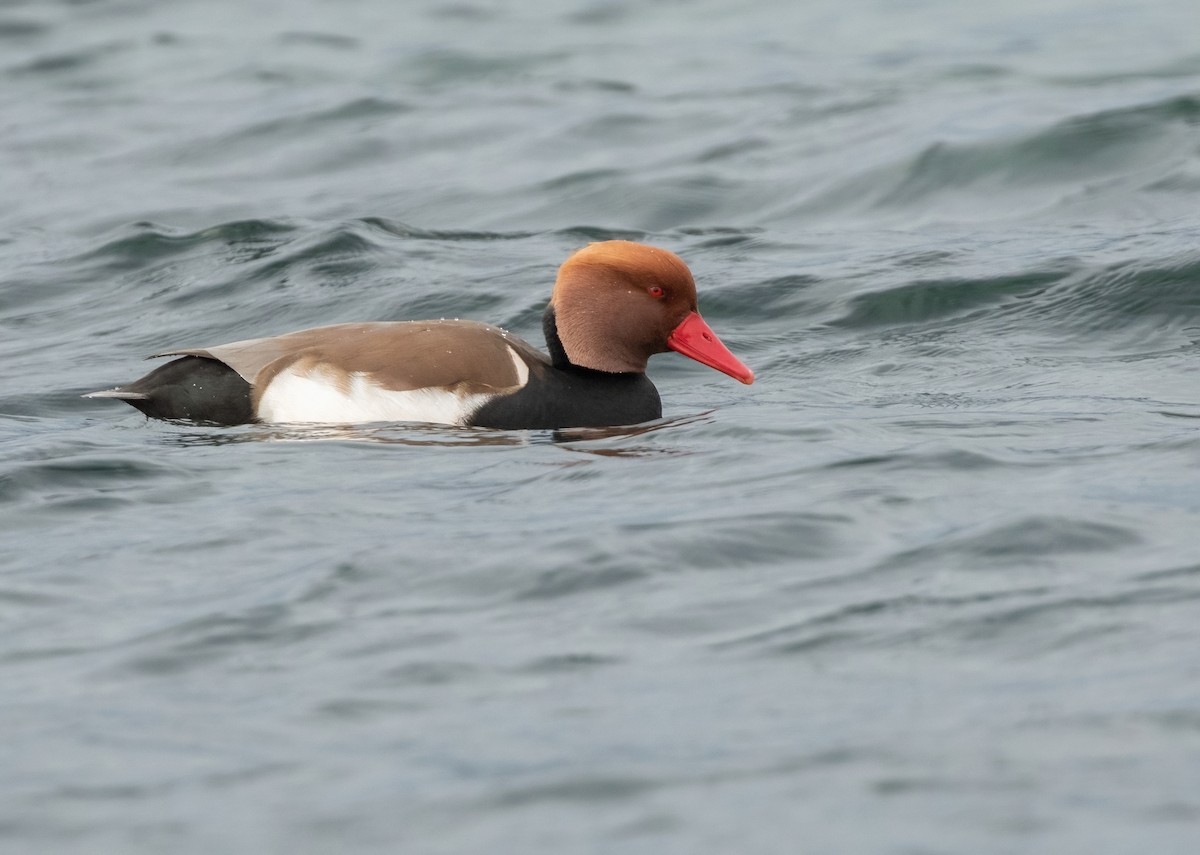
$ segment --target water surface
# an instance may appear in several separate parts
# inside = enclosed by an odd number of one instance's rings
[[[1200,7],[1189,0],[1016,2],[991,9],[944,2],[568,3],[174,2],[0,4],[0,723],[0,848],[17,852],[896,852],[1193,852],[1200,832],[1200,486],[1200,47]],[[693,266],[705,317],[760,378],[751,388],[671,354],[651,361],[666,418],[631,430],[509,433],[393,424],[308,430],[163,424],[82,393],[140,376],[145,354],[345,321],[469,316],[534,340],[557,263],[583,243],[613,236],[669,246]]]

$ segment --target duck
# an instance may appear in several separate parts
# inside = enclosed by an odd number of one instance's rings
[[[132,383],[83,395],[124,401],[151,418],[222,425],[261,424],[356,424],[378,422],[408,422],[513,430],[628,426],[662,418],[661,398],[646,372],[650,356],[672,350],[749,385],[754,382],[754,372],[733,355],[699,313],[695,280],[684,260],[669,250],[632,241],[612,240],[591,243],[571,254],[559,268],[542,323],[548,354],[498,326],[466,320],[440,320],[343,323],[213,346],[176,348],[148,358],[176,357]]]

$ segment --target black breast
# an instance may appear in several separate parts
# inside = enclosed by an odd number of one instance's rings
[[[550,429],[572,427],[604,427],[636,424],[661,417],[661,402],[656,388],[646,375],[639,373],[615,374],[573,367],[565,370],[543,364],[531,365],[528,383],[516,393],[491,400],[472,415],[468,423],[477,426],[502,429]]]
[[[530,371],[527,384],[513,394],[493,399],[474,413],[468,420],[470,425],[502,429],[550,429],[576,427],[605,427],[637,424],[661,417],[661,402],[656,388],[644,373],[611,373],[580,367],[570,361],[559,337],[554,307],[550,304],[543,315],[543,329],[550,357],[549,365],[540,357],[525,359]]]

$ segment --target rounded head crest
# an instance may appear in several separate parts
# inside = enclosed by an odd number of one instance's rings
[[[697,305],[694,277],[683,260],[669,250],[629,241],[613,240],[590,244],[571,255],[560,267],[551,300],[555,315],[558,335],[569,360],[577,366],[612,372],[644,372],[650,355],[668,350],[667,337]]]

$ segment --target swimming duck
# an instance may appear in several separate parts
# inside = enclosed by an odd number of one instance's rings
[[[659,393],[645,373],[649,356],[671,349],[750,385],[755,375],[725,347],[698,312],[695,283],[688,267],[674,252],[630,241],[616,240],[588,244],[562,263],[542,322],[549,355],[501,328],[473,321],[447,320],[339,324],[215,346],[169,350],[155,355],[180,357],[126,385],[84,396],[122,400],[151,417],[230,425],[249,423],[351,423],[406,421],[506,429],[543,429],[629,425],[662,417]]]

